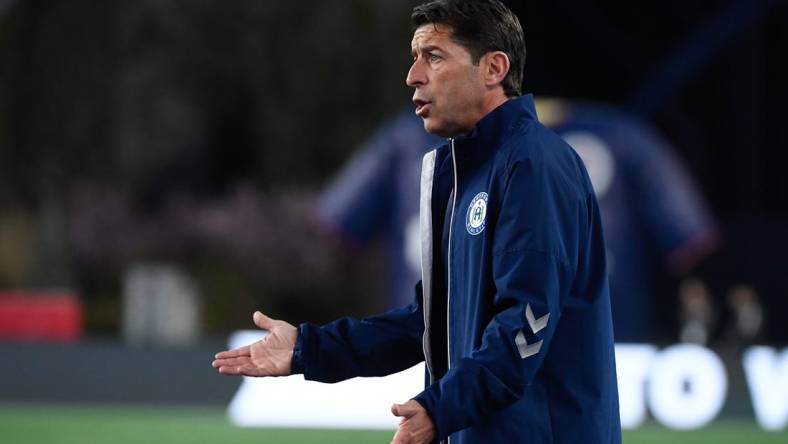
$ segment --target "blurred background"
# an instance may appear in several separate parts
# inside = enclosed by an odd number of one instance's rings
[[[342,315],[365,316],[409,300],[416,278],[412,248],[421,154],[442,142],[424,133],[409,104],[412,92],[403,82],[410,63],[410,1],[358,0],[244,1],[224,2],[165,0],[126,2],[0,0],[0,352],[0,426],[14,442],[91,442],[107,433],[148,433],[152,442],[314,442],[387,442],[390,433],[315,434],[309,431],[254,431],[232,428],[222,414],[241,381],[217,376],[209,365],[214,352],[225,348],[230,332],[251,327],[251,314],[256,308],[287,321],[324,323]],[[725,406],[713,424],[695,432],[672,432],[653,419],[627,436],[632,443],[673,438],[690,442],[771,442],[778,437],[757,427],[741,354],[754,343],[783,350],[788,342],[788,175],[783,172],[788,156],[788,2],[776,0],[638,2],[504,1],[523,22],[527,48],[524,90],[537,96],[540,119],[564,137],[584,159],[599,197],[608,242],[618,343],[697,344],[712,350],[724,363],[729,379]],[[782,381],[788,381],[788,360],[782,366]]]

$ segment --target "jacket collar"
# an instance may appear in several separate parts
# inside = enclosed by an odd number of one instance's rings
[[[533,96],[528,94],[515,98],[509,99],[479,120],[471,132],[467,135],[455,138],[455,146],[458,154],[464,157],[490,154],[496,150],[507,137],[510,132],[530,120],[537,121]]]

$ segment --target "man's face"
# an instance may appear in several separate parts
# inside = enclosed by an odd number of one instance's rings
[[[483,111],[485,88],[479,67],[473,64],[471,55],[466,49],[451,39],[452,28],[443,25],[425,24],[415,31],[411,45],[414,60],[406,79],[407,85],[414,88],[413,101],[416,106],[416,114],[423,119],[425,128],[428,132],[446,137],[452,137],[470,132],[478,120],[485,115]]]

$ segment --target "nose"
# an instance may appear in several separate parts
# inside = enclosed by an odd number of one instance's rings
[[[414,88],[425,84],[427,80],[421,57],[418,57],[414,62],[407,73],[406,82],[407,85]]]

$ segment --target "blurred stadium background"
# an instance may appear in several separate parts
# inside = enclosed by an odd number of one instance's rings
[[[411,92],[403,83],[410,59],[409,1],[333,0],[211,2],[203,0],[84,1],[0,0],[0,436],[3,443],[182,442],[389,442],[391,431],[237,427],[225,412],[241,381],[217,376],[209,365],[214,352],[226,347],[231,332],[251,327],[250,315],[256,308],[291,322],[326,322],[342,315],[362,316],[389,307],[393,244],[403,239],[372,233],[354,236],[350,228],[328,223],[315,211],[344,165],[383,124],[408,104]],[[676,268],[655,254],[647,261],[654,320],[648,341],[660,350],[682,342],[701,345],[723,363],[727,380],[724,405],[710,422],[695,430],[671,430],[649,404],[646,422],[624,433],[630,443],[785,443],[788,399],[788,177],[784,172],[788,158],[788,2],[777,0],[626,2],[557,1],[504,1],[522,18],[528,50],[524,90],[540,95],[609,104],[647,123],[664,138],[692,181],[715,226],[714,242]],[[753,386],[742,363],[742,355],[756,344],[777,352],[768,375],[776,425],[768,432],[757,422]]]

